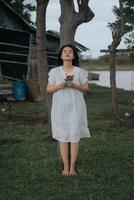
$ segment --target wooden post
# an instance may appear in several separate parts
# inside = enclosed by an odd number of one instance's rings
[[[27,73],[26,80],[30,79],[31,65],[31,49],[32,41],[31,43],[32,39],[32,35],[30,33],[29,42],[29,48],[28,61],[28,66]]]
[[[0,65],[0,80],[2,80],[2,74],[1,67],[1,63]]]

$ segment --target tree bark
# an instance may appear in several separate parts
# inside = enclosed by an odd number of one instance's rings
[[[51,107],[50,105],[49,96],[47,92],[46,93],[46,88],[48,80],[48,65],[47,60],[46,43],[46,10],[49,0],[37,0],[37,13],[36,24],[37,28],[36,35],[36,40],[37,56],[38,74],[39,85],[40,89],[41,96],[43,103],[45,111],[45,121],[48,121],[50,118],[50,111]]]
[[[116,81],[116,50],[120,43],[123,35],[125,34],[124,27],[123,9],[123,7],[122,0],[119,0],[120,10],[120,25],[118,29],[112,32],[112,36],[113,40],[111,44],[108,48],[109,48],[110,56],[110,60],[109,64],[110,68],[110,78],[111,90],[112,106],[113,114],[114,118],[117,123],[118,124],[122,124],[123,120],[122,120],[118,111],[118,102],[117,98]]]
[[[112,109],[114,116],[115,122],[117,118],[117,122],[122,123],[122,120],[119,114],[118,109],[118,103],[117,96],[116,81],[116,67],[115,69],[116,63],[116,52],[112,52],[114,53],[110,53],[110,81],[111,89],[112,105]]]
[[[67,44],[70,44],[75,45],[74,39],[77,28],[80,24],[89,22],[90,21],[91,21],[94,16],[94,14],[90,8],[89,8],[88,4],[89,0],[80,0],[82,1],[77,0],[78,10],[78,12],[75,11],[74,1],[72,0],[60,0],[61,11],[61,15],[59,19],[60,25],[60,46]]]

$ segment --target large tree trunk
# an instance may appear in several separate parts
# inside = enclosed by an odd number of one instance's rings
[[[75,11],[74,1],[72,0],[60,0],[61,10],[61,15],[59,19],[60,25],[60,46],[67,44],[70,44],[75,45],[74,39],[77,28],[80,24],[88,22],[94,17],[94,13],[91,10],[88,5],[89,0],[77,0],[78,8],[78,12]]]
[[[48,93],[46,92],[46,88],[48,80],[48,65],[47,61],[46,44],[46,10],[49,0],[37,0],[37,14],[36,23],[37,29],[36,36],[37,54],[38,72],[38,77],[40,90],[41,96],[45,109],[45,119],[47,122],[50,117],[50,103]]]

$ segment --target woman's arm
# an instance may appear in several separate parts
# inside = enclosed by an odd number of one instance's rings
[[[48,83],[47,88],[47,92],[49,93],[53,93],[61,89],[64,89],[65,87],[64,83],[61,83],[56,85],[52,85]]]
[[[56,85],[52,85],[48,83],[47,88],[47,92],[49,93],[53,93],[61,89],[67,88],[66,85],[65,87],[65,83],[61,83]],[[67,87],[69,88],[73,88],[78,90],[82,92],[88,92],[89,90],[89,86],[88,82],[83,83],[85,84],[79,85],[74,83],[71,85],[69,86],[71,87]]]
[[[75,84],[73,84],[72,88],[73,86],[73,88],[78,90],[82,92],[88,92],[89,90],[89,85],[87,80],[85,83],[81,85]]]

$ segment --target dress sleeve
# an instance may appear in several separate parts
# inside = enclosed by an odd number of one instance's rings
[[[55,83],[55,76],[54,69],[51,69],[48,74],[48,83],[52,85],[56,84]]]
[[[83,69],[81,69],[80,74],[80,84],[84,84],[87,80],[88,82],[88,71],[87,71]]]

